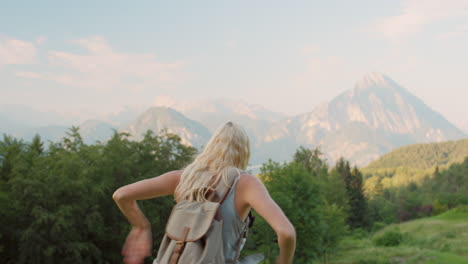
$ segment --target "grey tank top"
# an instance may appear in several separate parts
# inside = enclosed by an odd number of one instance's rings
[[[221,211],[223,218],[223,239],[224,243],[223,248],[225,259],[225,263],[235,263],[234,260],[236,254],[237,244],[240,238],[242,239],[241,246],[239,251],[241,251],[246,241],[246,238],[241,237],[242,232],[250,220],[248,216],[245,223],[237,213],[235,206],[235,195],[238,179],[239,181],[239,175],[234,182],[230,192],[225,200],[221,206]]]

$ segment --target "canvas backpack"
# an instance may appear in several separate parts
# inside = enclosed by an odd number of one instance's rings
[[[223,179],[220,180],[215,189],[209,188],[207,197],[208,201],[194,201],[182,200],[177,203],[173,208],[165,229],[165,234],[159,248],[156,259],[154,259],[153,264],[218,264],[225,263],[223,248],[223,221],[220,207],[228,195],[236,178],[240,176],[240,172],[236,167],[228,170],[227,176],[229,187],[224,183]],[[239,255],[242,239],[247,237],[248,229],[252,226],[254,218],[250,211],[245,226],[237,243],[236,255],[233,263],[237,263]]]

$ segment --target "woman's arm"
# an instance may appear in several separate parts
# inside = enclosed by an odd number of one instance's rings
[[[143,180],[121,187],[115,191],[112,197],[128,220],[134,227],[145,227],[149,226],[149,222],[141,211],[136,202],[138,200],[144,200],[158,197],[166,195],[174,194],[175,189],[179,183],[181,171],[179,170],[175,170],[163,174],[157,177]]]
[[[141,264],[146,256],[151,256],[152,236],[150,223],[138,206],[137,201],[147,199],[173,194],[180,178],[181,171],[172,171],[153,178],[142,180],[135,183],[124,186],[116,190],[113,194],[113,198],[120,209],[132,225],[132,229],[126,240],[121,253],[125,256],[124,262],[128,264]]]
[[[156,177],[139,181],[119,188],[113,194],[113,198],[122,212],[127,218],[133,227],[139,227],[143,228],[149,226],[149,222],[141,211],[136,202],[138,200],[142,200],[173,194],[179,182],[181,171],[176,169],[175,171],[171,171]]]
[[[296,233],[294,227],[278,205],[273,201],[263,183],[256,177],[249,174],[245,174],[243,185],[244,185],[245,191],[244,196],[246,201],[260,216],[264,218],[277,234],[280,251],[280,254],[278,258],[278,263],[285,264],[292,263],[296,244]]]
[[[142,180],[122,187],[116,190],[113,195],[114,200],[143,200],[173,194],[179,182],[180,176],[182,172],[181,170],[174,170],[153,178]]]

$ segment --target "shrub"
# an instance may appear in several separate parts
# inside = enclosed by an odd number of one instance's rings
[[[351,234],[350,234],[352,238],[357,239],[362,239],[368,236],[368,233],[365,229],[361,228],[356,228],[352,230],[351,229]]]
[[[373,241],[376,246],[383,246],[387,247],[392,246],[396,246],[400,245],[403,240],[403,235],[400,231],[399,229],[395,229],[391,230],[387,230],[382,234],[374,237]]]
[[[431,216],[434,209],[432,204],[425,204],[427,205],[423,205],[416,208],[418,217],[426,217]]]
[[[448,210],[448,206],[447,205],[442,203],[438,200],[435,200],[433,203],[433,209],[432,214],[434,215],[438,215]]]
[[[390,263],[389,260],[383,257],[379,256],[367,256],[360,259],[358,259],[357,262],[353,262],[353,263],[360,264],[388,264]]]
[[[460,206],[456,207],[452,210],[453,212],[464,213],[468,213],[468,205],[458,205]]]
[[[378,222],[374,222],[372,226],[372,232],[375,232],[385,227],[387,225],[383,222],[377,221]]]

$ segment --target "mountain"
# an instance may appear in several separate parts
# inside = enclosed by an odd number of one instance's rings
[[[16,105],[7,105],[0,108],[5,112],[0,112],[0,136],[4,133],[30,142],[36,134],[39,134],[43,142],[51,141],[55,142],[59,141],[66,136],[66,132],[74,125],[79,127],[79,132],[85,144],[95,144],[97,140],[102,142],[108,140],[114,132],[114,129],[120,132],[130,132],[132,136],[130,138],[134,140],[141,140],[145,132],[149,129],[157,133],[163,128],[167,128],[169,132],[177,133],[181,138],[183,143],[194,146],[198,148],[207,142],[210,136],[210,133],[207,128],[195,121],[191,120],[174,110],[166,107],[155,107],[147,109],[146,111],[138,112],[138,108],[128,106],[113,114],[109,114],[103,117],[106,121],[91,119],[81,122],[69,120],[68,125],[62,125],[63,121],[60,116],[55,116],[55,120],[52,113],[37,111],[26,106]],[[56,124],[44,125],[44,122],[53,123],[54,119]],[[34,118],[39,119],[34,122]],[[14,110],[18,110],[17,114]]]
[[[224,99],[200,100],[184,100],[166,96],[158,96],[153,103],[157,106],[162,106],[175,109],[189,118],[197,121],[205,126],[212,132],[219,126],[228,121],[232,121],[241,125],[246,131],[250,138],[252,147],[256,147],[260,138],[265,134],[273,122],[277,121],[285,117],[285,115],[277,112],[272,111],[260,105],[246,103],[240,100]]]
[[[13,134],[18,130],[24,129],[26,126],[10,118],[5,114],[4,113],[0,113],[0,133]]]
[[[164,128],[179,135],[184,143],[198,148],[207,142],[212,132],[219,126],[228,121],[237,122],[245,128],[251,140],[252,154],[250,163],[254,166],[265,162],[270,158],[276,161],[290,160],[297,148],[301,145],[308,147],[320,147],[329,162],[333,163],[342,156],[359,166],[363,166],[396,148],[406,145],[418,143],[437,142],[465,138],[466,134],[446,120],[443,116],[433,110],[422,101],[390,78],[380,73],[370,73],[357,82],[353,88],[339,95],[330,101],[317,106],[310,112],[288,117],[260,106],[236,100],[221,99],[196,101],[175,99],[167,96],[159,96],[153,103],[158,106],[143,109],[143,106],[133,107],[128,106],[105,116],[98,116],[98,120],[90,119],[85,122],[70,121],[65,124],[81,123],[80,129],[85,142],[91,144],[97,140],[104,140],[112,134],[112,128],[131,133],[134,140],[140,140],[148,129],[158,132]],[[0,133],[6,132],[18,137],[31,138],[37,131],[44,139],[59,140],[64,136],[66,131],[71,125],[64,125],[62,116],[51,113],[37,113],[27,108],[7,106],[0,109]],[[57,119],[55,124],[46,126],[41,120],[46,120]]]
[[[71,128],[72,124],[70,126],[58,125],[36,126],[29,126],[13,123],[14,127],[6,127],[0,130],[0,134],[4,133],[30,142],[36,134],[40,135],[42,141],[46,142],[50,141],[57,142],[66,136],[66,132]],[[110,138],[113,133],[113,129],[117,129],[106,122],[95,120],[88,120],[78,125],[80,134],[82,137],[85,144],[95,144],[97,140],[104,141]],[[6,124],[6,121],[0,117],[0,124]]]
[[[250,104],[240,100],[226,99],[194,100],[188,100],[178,99],[168,96],[158,96],[154,101],[154,106],[162,106],[172,108],[195,120],[205,120],[206,124],[205,125],[213,132],[219,124],[211,122],[207,119],[214,116],[226,116],[241,117],[256,120],[276,121],[284,117],[284,114],[272,111],[260,105],[254,104]]]
[[[151,107],[140,115],[131,123],[123,127],[119,128],[119,132],[129,132],[131,135],[130,139],[135,140],[142,140],[147,130],[151,130],[158,134],[163,129],[167,129],[168,132],[175,133],[181,137],[182,143],[199,148],[203,145],[206,144],[211,135],[208,129],[199,123],[186,117],[175,110],[167,107]]]
[[[100,115],[98,119],[110,124],[114,127],[121,127],[125,126],[129,124],[136,119],[139,115],[150,107],[151,106],[141,105],[125,105],[114,111],[110,113]]]
[[[57,112],[53,111],[43,111],[27,106],[29,105],[11,104],[0,105],[0,114],[6,117],[10,120],[14,120],[15,123],[21,126],[34,127],[52,125],[65,125],[71,122],[76,122],[78,119],[71,119],[70,116],[66,116]]]
[[[409,144],[427,142],[437,142],[447,140],[459,139],[466,136],[463,132],[448,121],[441,115],[430,108],[422,101],[388,77],[380,73],[370,73],[357,82],[354,88],[341,94],[329,102],[318,106],[311,112],[282,120],[275,123],[263,138],[259,148],[267,148],[274,152],[281,152],[282,158],[289,157],[293,154],[292,150],[301,145],[312,147],[318,146],[325,152],[327,159],[333,163],[342,155],[358,166],[364,165],[395,148]]]
[[[68,127],[60,125],[49,125],[45,126],[30,127],[26,126],[17,127],[13,130],[4,130],[0,131],[0,135],[4,133],[8,135],[12,136],[16,138],[19,138],[25,141],[31,142],[34,136],[37,134],[40,136],[42,142],[46,142],[50,141],[55,142],[61,141],[62,138],[66,136],[66,132],[72,127]],[[94,138],[94,135],[89,135],[90,138]],[[83,138],[83,133],[79,132],[82,136]]]
[[[455,124],[460,128],[463,132],[468,133],[468,120],[465,116],[465,119],[461,120],[456,120]]]
[[[109,123],[103,121],[97,120],[87,120],[79,125],[79,132],[82,137],[85,144],[95,144],[97,140],[102,142],[107,140],[114,134],[114,129],[117,130],[117,128]]]
[[[403,167],[405,168],[422,169],[430,169],[436,166],[445,167],[453,163],[463,162],[466,157],[468,157],[468,139],[462,139],[464,140],[453,141],[449,141],[434,143],[416,144],[400,147],[382,156],[368,165],[365,169],[387,169]]]
[[[6,134],[29,141],[38,133],[41,137],[42,141],[46,142],[50,140],[56,142],[61,140],[69,129],[74,124],[79,124],[80,128],[80,133],[85,143],[92,144],[97,140],[102,140],[112,134],[111,125],[103,121],[89,120],[81,122],[78,113],[59,113],[55,111],[41,111],[30,107],[26,105],[10,104],[0,105],[0,134]]]

